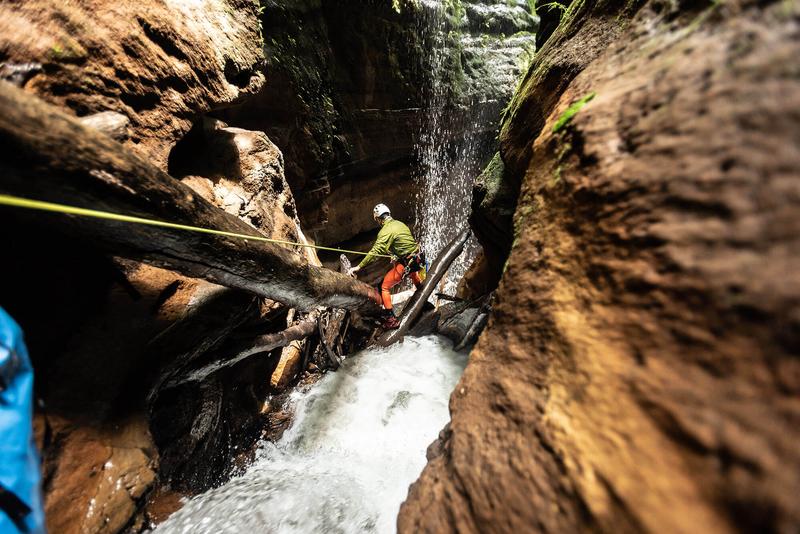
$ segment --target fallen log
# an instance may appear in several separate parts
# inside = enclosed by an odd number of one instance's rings
[[[400,317],[400,326],[396,329],[385,333],[378,338],[378,345],[387,346],[401,340],[407,331],[418,317],[428,299],[435,289],[438,283],[446,273],[453,262],[462,252],[471,233],[470,229],[465,229],[454,238],[443,250],[433,263],[422,286],[418,289],[404,307]]]
[[[0,192],[16,196],[256,236],[261,234],[244,222],[207,202],[188,187],[106,136],[83,125],[77,120],[6,82],[0,83]],[[86,241],[109,253],[177,271],[190,277],[203,278],[221,285],[242,289],[305,311],[322,306],[359,310],[363,313],[378,313],[375,290],[359,281],[327,269],[311,265],[299,254],[279,245],[230,237],[75,216],[4,208],[2,212],[7,226],[22,234],[21,223],[46,225],[55,232]]]
[[[137,399],[142,389],[142,385],[146,384],[145,402],[150,407],[164,385],[171,381],[185,369],[205,354],[219,346],[227,339],[242,325],[258,315],[258,298],[250,294],[235,290],[220,288],[220,290],[210,292],[200,297],[183,317],[174,322],[149,341],[144,352],[146,360],[141,363],[145,374],[132,376],[126,387],[125,396],[130,399]]]
[[[294,341],[302,340],[315,332],[321,312],[317,310],[312,312],[305,318],[296,324],[280,332],[259,336],[245,346],[239,348],[233,357],[222,360],[218,360],[199,368],[188,372],[167,383],[166,387],[171,387],[188,382],[198,382],[203,380],[211,374],[224,368],[232,366],[253,355],[270,351],[277,348],[287,346]]]

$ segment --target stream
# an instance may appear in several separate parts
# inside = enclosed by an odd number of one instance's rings
[[[159,534],[184,533],[308,533],[395,532],[398,508],[406,497],[409,485],[418,477],[426,462],[425,451],[449,419],[448,399],[466,364],[467,354],[454,352],[449,341],[436,335],[410,339],[387,348],[370,348],[348,358],[337,372],[328,374],[305,391],[295,391],[290,398],[294,410],[293,424],[277,443],[262,442],[255,460],[243,473],[219,487],[193,498],[155,530]]]

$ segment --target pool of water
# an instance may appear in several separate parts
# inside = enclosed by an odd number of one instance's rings
[[[436,336],[406,339],[404,343],[385,348],[370,348],[347,359],[336,373],[330,373],[305,391],[294,392],[290,401],[294,406],[294,422],[277,443],[261,443],[256,459],[243,474],[212,490],[193,498],[155,530],[159,534],[182,533],[317,533],[395,532],[397,513],[411,483],[418,477],[426,462],[425,450],[449,419],[448,399],[466,364],[467,354],[453,352],[450,341]]]

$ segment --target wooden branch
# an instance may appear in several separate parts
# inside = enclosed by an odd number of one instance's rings
[[[128,128],[130,121],[127,116],[115,112],[107,111],[83,117],[79,119],[83,125],[100,132],[108,136],[117,141],[125,141],[129,136]]]
[[[189,188],[106,136],[82,125],[78,120],[5,82],[0,82],[0,192],[17,196],[251,235],[261,235],[242,221],[207,202]],[[39,224],[61,234],[84,240],[110,253],[174,270],[191,277],[203,278],[222,285],[242,289],[305,311],[321,306],[357,309],[365,313],[378,313],[376,290],[364,283],[327,269],[311,265],[300,255],[282,246],[227,237],[74,216],[0,208],[4,223],[23,234],[25,224]]]
[[[207,376],[224,368],[232,366],[253,355],[268,352],[276,348],[287,346],[292,342],[304,339],[315,332],[320,312],[317,310],[309,314],[306,318],[294,325],[278,333],[262,335],[256,338],[247,346],[240,349],[233,357],[222,360],[218,360],[198,369],[192,370],[176,378],[167,384],[167,388],[188,382],[203,381]]]
[[[331,369],[337,370],[341,363],[341,362],[331,348],[327,338],[325,330],[323,326],[323,318],[324,317],[320,316],[317,322],[320,343],[324,349],[328,359],[331,365]]]

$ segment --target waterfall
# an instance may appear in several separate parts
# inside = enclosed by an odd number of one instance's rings
[[[435,258],[446,244],[466,225],[470,210],[472,183],[496,149],[496,137],[500,111],[512,95],[517,79],[532,57],[535,45],[535,31],[538,21],[525,0],[507,2],[452,0],[422,0],[417,26],[420,35],[430,53],[423,58],[426,83],[424,89],[425,111],[415,148],[417,163],[416,229],[422,246],[429,258]],[[444,285],[444,292],[452,294],[478,249],[477,243],[473,241],[451,269]]]
[[[466,354],[454,352],[443,337],[406,338],[405,342],[391,347],[369,349],[346,360],[337,372],[329,374],[305,391],[292,393],[294,423],[277,443],[263,442],[256,460],[241,474],[221,486],[189,500],[183,507],[157,528],[157,534],[241,533],[245,532],[306,533],[321,532],[354,533],[367,532],[390,533],[395,531],[397,513],[411,483],[418,477],[426,462],[425,450],[449,419],[448,398],[466,364]]]
[[[466,364],[466,355],[454,352],[445,339],[433,337],[411,338],[387,348],[371,348],[346,360],[336,373],[328,374],[308,390],[292,393],[294,423],[277,443],[262,442],[255,461],[242,473],[219,487],[192,498],[157,529],[159,534],[185,533],[266,532],[291,533],[326,532],[394,532],[399,506],[426,463],[425,450],[449,419],[448,398]],[[433,259],[467,223],[473,180],[494,153],[499,116],[532,52],[536,19],[530,12],[526,0],[419,0],[418,31],[428,53],[422,59],[425,111],[415,148],[418,169],[415,178],[418,188],[416,230],[426,253]],[[475,243],[453,267],[443,290],[452,294],[478,248]]]

